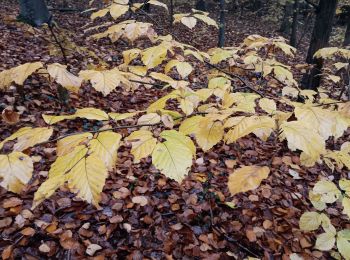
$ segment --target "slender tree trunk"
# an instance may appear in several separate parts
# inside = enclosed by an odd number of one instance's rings
[[[19,0],[20,7],[20,11],[19,18],[24,20],[26,22],[34,26],[39,26],[43,24],[44,23],[50,23],[51,19],[51,15],[46,5],[45,0]]]
[[[302,87],[304,88],[316,90],[320,84],[321,78],[320,73],[321,75],[323,63],[322,59],[313,58],[314,55],[318,50],[327,46],[331,33],[333,21],[335,14],[337,4],[337,0],[320,0],[319,4],[317,8],[317,13],[312,35],[306,61],[314,65],[309,74],[304,75],[302,82]]]
[[[174,8],[173,1],[174,0],[170,0],[170,18],[169,16],[170,20],[169,18],[170,27],[172,27],[173,23]]]
[[[284,7],[284,14],[282,20],[282,22],[280,26],[279,32],[287,34],[289,34],[291,25],[290,22],[290,16],[292,15],[293,5],[289,3],[287,3]]]
[[[207,11],[207,4],[205,0],[199,0],[196,2],[195,9],[203,11]]]
[[[292,29],[290,40],[290,44],[294,47],[296,47],[297,43],[297,26],[298,22],[299,4],[299,0],[294,0],[293,12],[293,16]]]
[[[220,0],[220,15],[219,32],[219,36],[218,47],[224,47],[225,41],[225,0]]]
[[[343,45],[345,46],[350,45],[350,16],[346,19],[348,19],[346,31],[344,40]]]

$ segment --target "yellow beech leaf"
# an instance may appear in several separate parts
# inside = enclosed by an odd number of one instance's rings
[[[63,156],[58,157],[54,163],[51,166],[48,179],[42,184],[34,195],[33,209],[44,200],[52,195],[58,187],[62,186],[66,182],[68,182],[68,186],[71,192],[76,192],[78,197],[98,207],[98,203],[100,199],[100,194],[102,191],[107,175],[107,169],[103,161],[98,157],[94,155],[89,155],[88,150],[89,149],[82,145],[75,147],[73,151]]]
[[[287,87],[289,86],[285,87],[282,90],[282,95],[285,96],[298,97],[299,93],[298,89],[291,87]]]
[[[314,128],[310,128],[302,122],[298,121],[294,121],[290,122],[285,122],[281,124],[282,131],[280,135],[280,139],[287,139],[288,143],[288,147],[293,151],[298,149],[302,151],[307,155],[315,162],[319,159],[320,155],[325,152],[325,142],[323,138],[318,134]]]
[[[111,15],[114,19],[116,19],[128,12],[129,8],[129,6],[127,5],[116,4],[112,4],[109,11]]]
[[[199,125],[200,121],[205,117],[198,115],[197,115],[186,119],[182,122],[179,128],[179,132],[183,133],[183,134],[187,135],[195,133],[199,130]]]
[[[297,119],[308,127],[316,129],[321,136],[326,140],[331,136],[335,135],[335,125],[337,120],[335,114],[331,111],[317,107],[313,107],[305,105],[304,106],[295,108],[294,112]]]
[[[320,214],[316,212],[307,212],[303,213],[300,219],[299,224],[300,229],[304,231],[313,231],[317,229],[318,229],[321,224]]]
[[[248,93],[235,92],[237,93],[233,93],[229,94],[232,96],[232,102],[236,105],[233,107],[235,111],[250,113],[255,113],[255,105],[256,107],[255,100],[259,98],[258,94]]]
[[[225,138],[227,143],[232,143],[239,139],[240,138],[256,131],[269,129],[271,130],[275,129],[276,125],[275,120],[274,121],[271,117],[265,116],[252,116],[250,117],[246,117],[241,120],[237,125],[226,134]]]
[[[155,0],[151,0],[147,2],[147,3],[158,6],[165,8],[168,12],[168,8],[167,5],[159,1]]]
[[[336,240],[335,239],[335,234],[329,232],[325,232],[317,236],[315,247],[317,249],[324,251],[328,251],[332,249],[334,245]]]
[[[198,144],[202,149],[203,151],[207,151],[209,150],[215,145],[223,139],[224,131],[223,125],[222,122],[215,120],[211,118],[204,117],[199,123],[197,126],[198,129],[195,134],[196,140]]]
[[[137,124],[139,125],[143,125],[145,124],[149,125],[158,124],[161,120],[161,116],[156,113],[149,113],[144,115],[139,118]]]
[[[117,133],[110,131],[104,131],[106,132],[101,132],[93,139],[89,142],[89,149],[90,155],[92,155],[101,159],[104,163],[107,169],[110,171],[114,169],[116,165],[117,159],[117,151],[119,147],[121,138],[122,136],[118,133]]]
[[[148,69],[153,68],[157,66],[162,63],[165,59],[167,55],[168,48],[163,44],[159,44],[161,45],[150,47],[143,51],[141,55],[141,59],[143,63]]]
[[[123,113],[115,113],[111,112],[113,113],[108,113],[108,116],[114,120],[114,121],[118,121],[134,117],[136,115],[141,112],[137,112]]]
[[[81,118],[85,118],[89,120],[108,120],[109,118],[107,114],[103,111],[99,109],[93,108],[84,108],[80,109],[77,109],[75,113],[71,115],[66,115],[52,116],[43,114],[42,116],[45,122],[50,125],[54,124],[63,120],[70,119]]]
[[[77,197],[78,197],[94,205],[99,208],[100,195],[103,189],[104,184],[108,174],[107,169],[103,161],[99,157],[92,155],[84,156],[66,175],[66,179],[69,188],[72,192],[77,193]]]
[[[185,98],[186,99],[180,99],[180,103],[179,108],[187,115],[191,115],[193,113],[194,109],[194,105],[189,99]]]
[[[175,66],[178,72],[182,78],[185,78],[192,72],[193,68],[190,63],[186,62],[182,62],[177,60],[172,60],[167,63],[167,64],[164,68],[165,73],[167,73]]]
[[[263,98],[259,100],[259,105],[263,110],[269,114],[273,114],[277,109],[275,101],[271,99],[265,98]]]
[[[193,16],[202,21],[208,25],[214,26],[214,27],[218,28],[218,26],[216,22],[214,22],[216,21],[207,16],[202,14],[197,13],[193,15]]]
[[[140,49],[134,48],[136,49],[131,49],[124,51],[123,52],[123,56],[124,64],[128,65],[129,63],[140,55],[142,51]]]
[[[0,185],[7,190],[16,193],[21,193],[24,187],[30,180],[32,176],[33,168],[33,163],[30,157],[20,152],[13,152],[6,155],[0,155],[0,178],[1,180]]]
[[[173,130],[166,130],[162,132],[161,132],[160,136],[168,141],[176,143],[181,143],[186,146],[188,147],[194,157],[196,154],[196,148],[192,140],[187,136],[180,132]]]
[[[129,80],[125,77],[125,73],[122,72],[115,68],[114,69],[102,71],[88,70],[84,70],[79,72],[79,76],[84,79],[86,80],[90,80],[91,83],[93,88],[94,88],[98,91],[102,92],[103,95],[106,96],[111,92],[118,86],[122,85],[126,85],[127,86],[131,84]]]
[[[341,190],[345,191],[345,192],[349,197],[350,195],[350,180],[344,179],[340,179],[339,184],[339,188],[340,186]]]
[[[350,229],[346,229],[339,231],[337,234],[337,248],[339,252],[346,260],[350,259]]]
[[[109,11],[109,9],[107,8],[103,9],[102,9],[96,12],[92,13],[90,18],[93,20],[97,18],[98,17],[104,17]]]
[[[220,48],[216,48],[209,50],[210,58],[211,63],[213,64],[217,64],[232,57],[235,53],[234,51],[230,50],[228,50]]]
[[[147,112],[151,113],[156,112],[162,109],[166,106],[166,102],[170,99],[173,99],[178,97],[178,93],[176,90],[164,96],[159,99],[153,103],[147,108]]]
[[[35,62],[33,63],[26,63],[22,65],[15,67],[11,69],[11,76],[14,82],[19,85],[23,85],[24,81],[33,73],[44,66],[43,65],[41,62]]]
[[[313,193],[317,195],[317,194],[321,195],[320,200],[321,201],[325,203],[333,203],[337,200],[338,200],[341,195],[341,192],[333,182],[326,180],[321,180],[316,183],[313,189]]]
[[[197,22],[197,20],[193,17],[188,16],[190,17],[188,17],[184,16],[186,17],[182,17],[180,21],[181,21],[182,25],[183,24],[190,29],[193,29],[195,26]]]
[[[224,128],[231,128],[235,126],[241,122],[243,118],[244,120],[245,116],[239,116],[237,117],[231,117],[226,120],[224,124]]]
[[[47,66],[47,70],[50,75],[56,82],[64,87],[69,90],[76,93],[78,92],[82,82],[82,79],[74,75],[68,71],[66,70],[67,66],[56,63]]]
[[[0,72],[0,89],[7,89],[13,80],[11,76],[11,72],[12,72],[10,68],[9,70],[5,70]]]
[[[93,138],[93,135],[90,133],[81,133],[83,134],[78,134],[66,137],[62,139],[57,142],[57,151],[56,149],[57,156],[62,156],[67,154],[71,152],[76,146],[80,145]]]
[[[348,197],[344,197],[342,200],[343,212],[343,214],[346,214],[350,219],[350,199]]]
[[[141,159],[151,155],[157,143],[157,139],[153,137],[153,136],[152,132],[145,130],[139,130],[131,133],[125,140],[131,142],[132,146],[131,153],[134,157],[134,163],[139,163]]]
[[[162,143],[158,143],[154,149],[152,155],[152,162],[156,168],[162,172],[166,176],[179,182],[183,180],[185,176],[188,172],[192,164],[193,151],[189,147],[187,138],[180,142],[180,138],[168,138],[170,139]],[[173,130],[167,131],[168,132],[172,131],[177,132]],[[183,135],[183,139],[187,137]]]
[[[265,166],[264,167],[256,166],[244,166],[240,168],[231,173],[228,180],[228,188],[232,195],[234,195],[241,192],[244,192],[258,188],[262,180],[267,178],[270,172],[269,168]]]
[[[13,141],[11,140],[17,139],[17,141],[14,146],[14,150],[17,151],[22,151],[39,143],[47,141],[51,136],[53,132],[53,129],[44,127],[35,128],[27,127],[23,127],[13,134],[5,139],[1,142],[0,143],[0,149],[2,149],[3,145],[8,141]]]

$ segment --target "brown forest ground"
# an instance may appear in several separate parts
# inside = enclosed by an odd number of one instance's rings
[[[295,252],[307,259],[328,259],[329,255],[313,249],[314,235],[298,231],[298,220],[301,214],[311,208],[306,199],[309,187],[322,175],[330,175],[329,169],[319,166],[300,170],[301,180],[295,180],[288,173],[288,167],[284,162],[288,161],[299,165],[299,156],[289,151],[284,144],[279,144],[277,150],[273,139],[264,142],[252,136],[240,139],[235,145],[218,145],[209,153],[198,152],[198,158],[189,175],[181,185],[166,178],[150,166],[150,159],[144,160],[139,164],[133,164],[129,147],[120,147],[117,171],[110,173],[103,191],[101,205],[104,210],[97,210],[92,206],[76,199],[63,188],[33,211],[30,210],[34,192],[46,178],[49,166],[55,159],[54,143],[32,149],[31,155],[40,155],[41,159],[36,162],[34,176],[28,188],[19,197],[0,188],[0,201],[9,203],[9,207],[0,206],[0,250],[5,255],[11,251],[14,258],[35,259],[84,259],[86,247],[91,243],[101,245],[102,249],[95,254],[95,259],[111,258],[119,259],[219,259],[244,258],[248,256],[263,257],[267,259],[287,259],[290,253]],[[109,111],[123,112],[144,109],[152,102],[166,93],[160,90],[140,88],[133,93],[128,93],[118,89],[106,98],[86,84],[79,95],[71,95],[69,106],[64,106],[56,99],[56,85],[48,83],[43,77],[33,75],[24,87],[26,95],[24,101],[14,89],[0,94],[1,110],[8,106],[13,106],[22,113],[20,122],[12,127],[0,121],[0,136],[1,140],[23,126],[45,126],[40,114],[50,112],[54,113],[71,112],[73,108],[94,107]],[[6,21],[5,15],[16,15],[18,6],[6,1],[0,23],[0,71],[26,62],[39,61],[48,62],[63,62],[60,56],[54,57],[49,55],[46,39],[32,35],[14,24]],[[73,39],[76,44],[88,47],[112,67],[121,64],[121,52],[130,47],[125,43],[112,44],[103,40],[96,42],[87,40],[80,29],[90,18],[74,13],[55,13],[55,18],[61,26],[73,32]],[[271,174],[258,189],[235,196],[236,208],[232,209],[223,203],[233,199],[226,188],[227,178],[232,171],[228,166],[232,159],[243,165],[265,162],[271,167]],[[259,23],[259,19],[250,15],[239,17],[230,13],[227,18],[227,45],[239,44],[249,34],[260,34],[264,36],[277,36],[278,24]],[[183,42],[205,50],[216,45],[217,33],[213,28],[201,27],[192,34],[181,25],[172,29],[167,28],[167,15],[161,11],[153,9],[152,17],[173,33]],[[78,119],[58,124],[56,135],[100,127],[97,122]],[[75,72],[86,67],[88,60],[76,53],[68,57]],[[149,203],[143,207],[132,203],[130,198],[135,195],[143,195],[149,197]],[[306,36],[299,53],[293,63],[301,63],[305,54],[308,38]],[[199,84],[206,85],[205,68],[199,68]],[[49,253],[39,252],[39,246],[44,242],[50,247]],[[350,225],[339,218],[336,227]],[[166,34],[162,28],[156,26],[158,34]],[[346,172],[334,172],[336,179]],[[183,6],[179,10],[189,10],[190,6]],[[340,212],[329,212],[334,218]],[[125,130],[120,134],[127,135],[129,130]],[[206,181],[201,182],[203,175]]]

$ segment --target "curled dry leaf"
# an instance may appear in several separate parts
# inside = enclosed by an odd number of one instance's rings
[[[4,109],[2,113],[2,119],[8,124],[13,125],[11,124],[16,124],[19,120],[19,114],[15,111],[13,111],[11,107],[8,107]]]

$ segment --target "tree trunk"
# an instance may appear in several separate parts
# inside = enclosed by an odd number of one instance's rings
[[[205,0],[199,0],[196,2],[195,9],[202,11],[207,11],[207,4]]]
[[[50,23],[51,19],[51,15],[46,5],[45,0],[19,0],[20,7],[20,11],[19,18],[30,24],[34,26],[39,26],[43,24],[44,23]]]
[[[337,0],[321,0],[317,8],[317,13],[313,31],[310,44],[306,61],[311,64],[313,60],[313,56],[316,51],[327,46],[331,33],[333,21],[335,14],[337,4]]]
[[[174,26],[173,25],[173,21],[174,9],[174,5],[173,0],[170,0],[170,15],[169,19],[170,27]]]
[[[348,19],[346,31],[344,40],[343,45],[345,46],[350,45],[350,17],[349,15]]]
[[[219,32],[219,36],[218,47],[224,47],[225,37],[225,0],[220,0],[220,15]]]
[[[299,0],[294,0],[293,12],[293,16],[292,29],[290,40],[290,44],[294,47],[296,47],[297,43],[297,25],[298,21],[299,5]]]
[[[286,34],[289,34],[291,26],[290,21],[290,17],[292,13],[293,9],[293,5],[289,3],[287,3],[284,8],[284,14],[282,20],[281,26],[280,27],[279,32]]]
[[[317,13],[312,35],[308,52],[306,60],[309,63],[313,63],[314,65],[309,74],[304,75],[302,81],[302,86],[303,88],[316,90],[320,84],[321,79],[320,75],[322,71],[323,61],[320,59],[313,58],[314,55],[318,50],[327,46],[331,33],[333,21],[335,14],[337,4],[337,0],[320,0],[319,4],[317,8]]]

